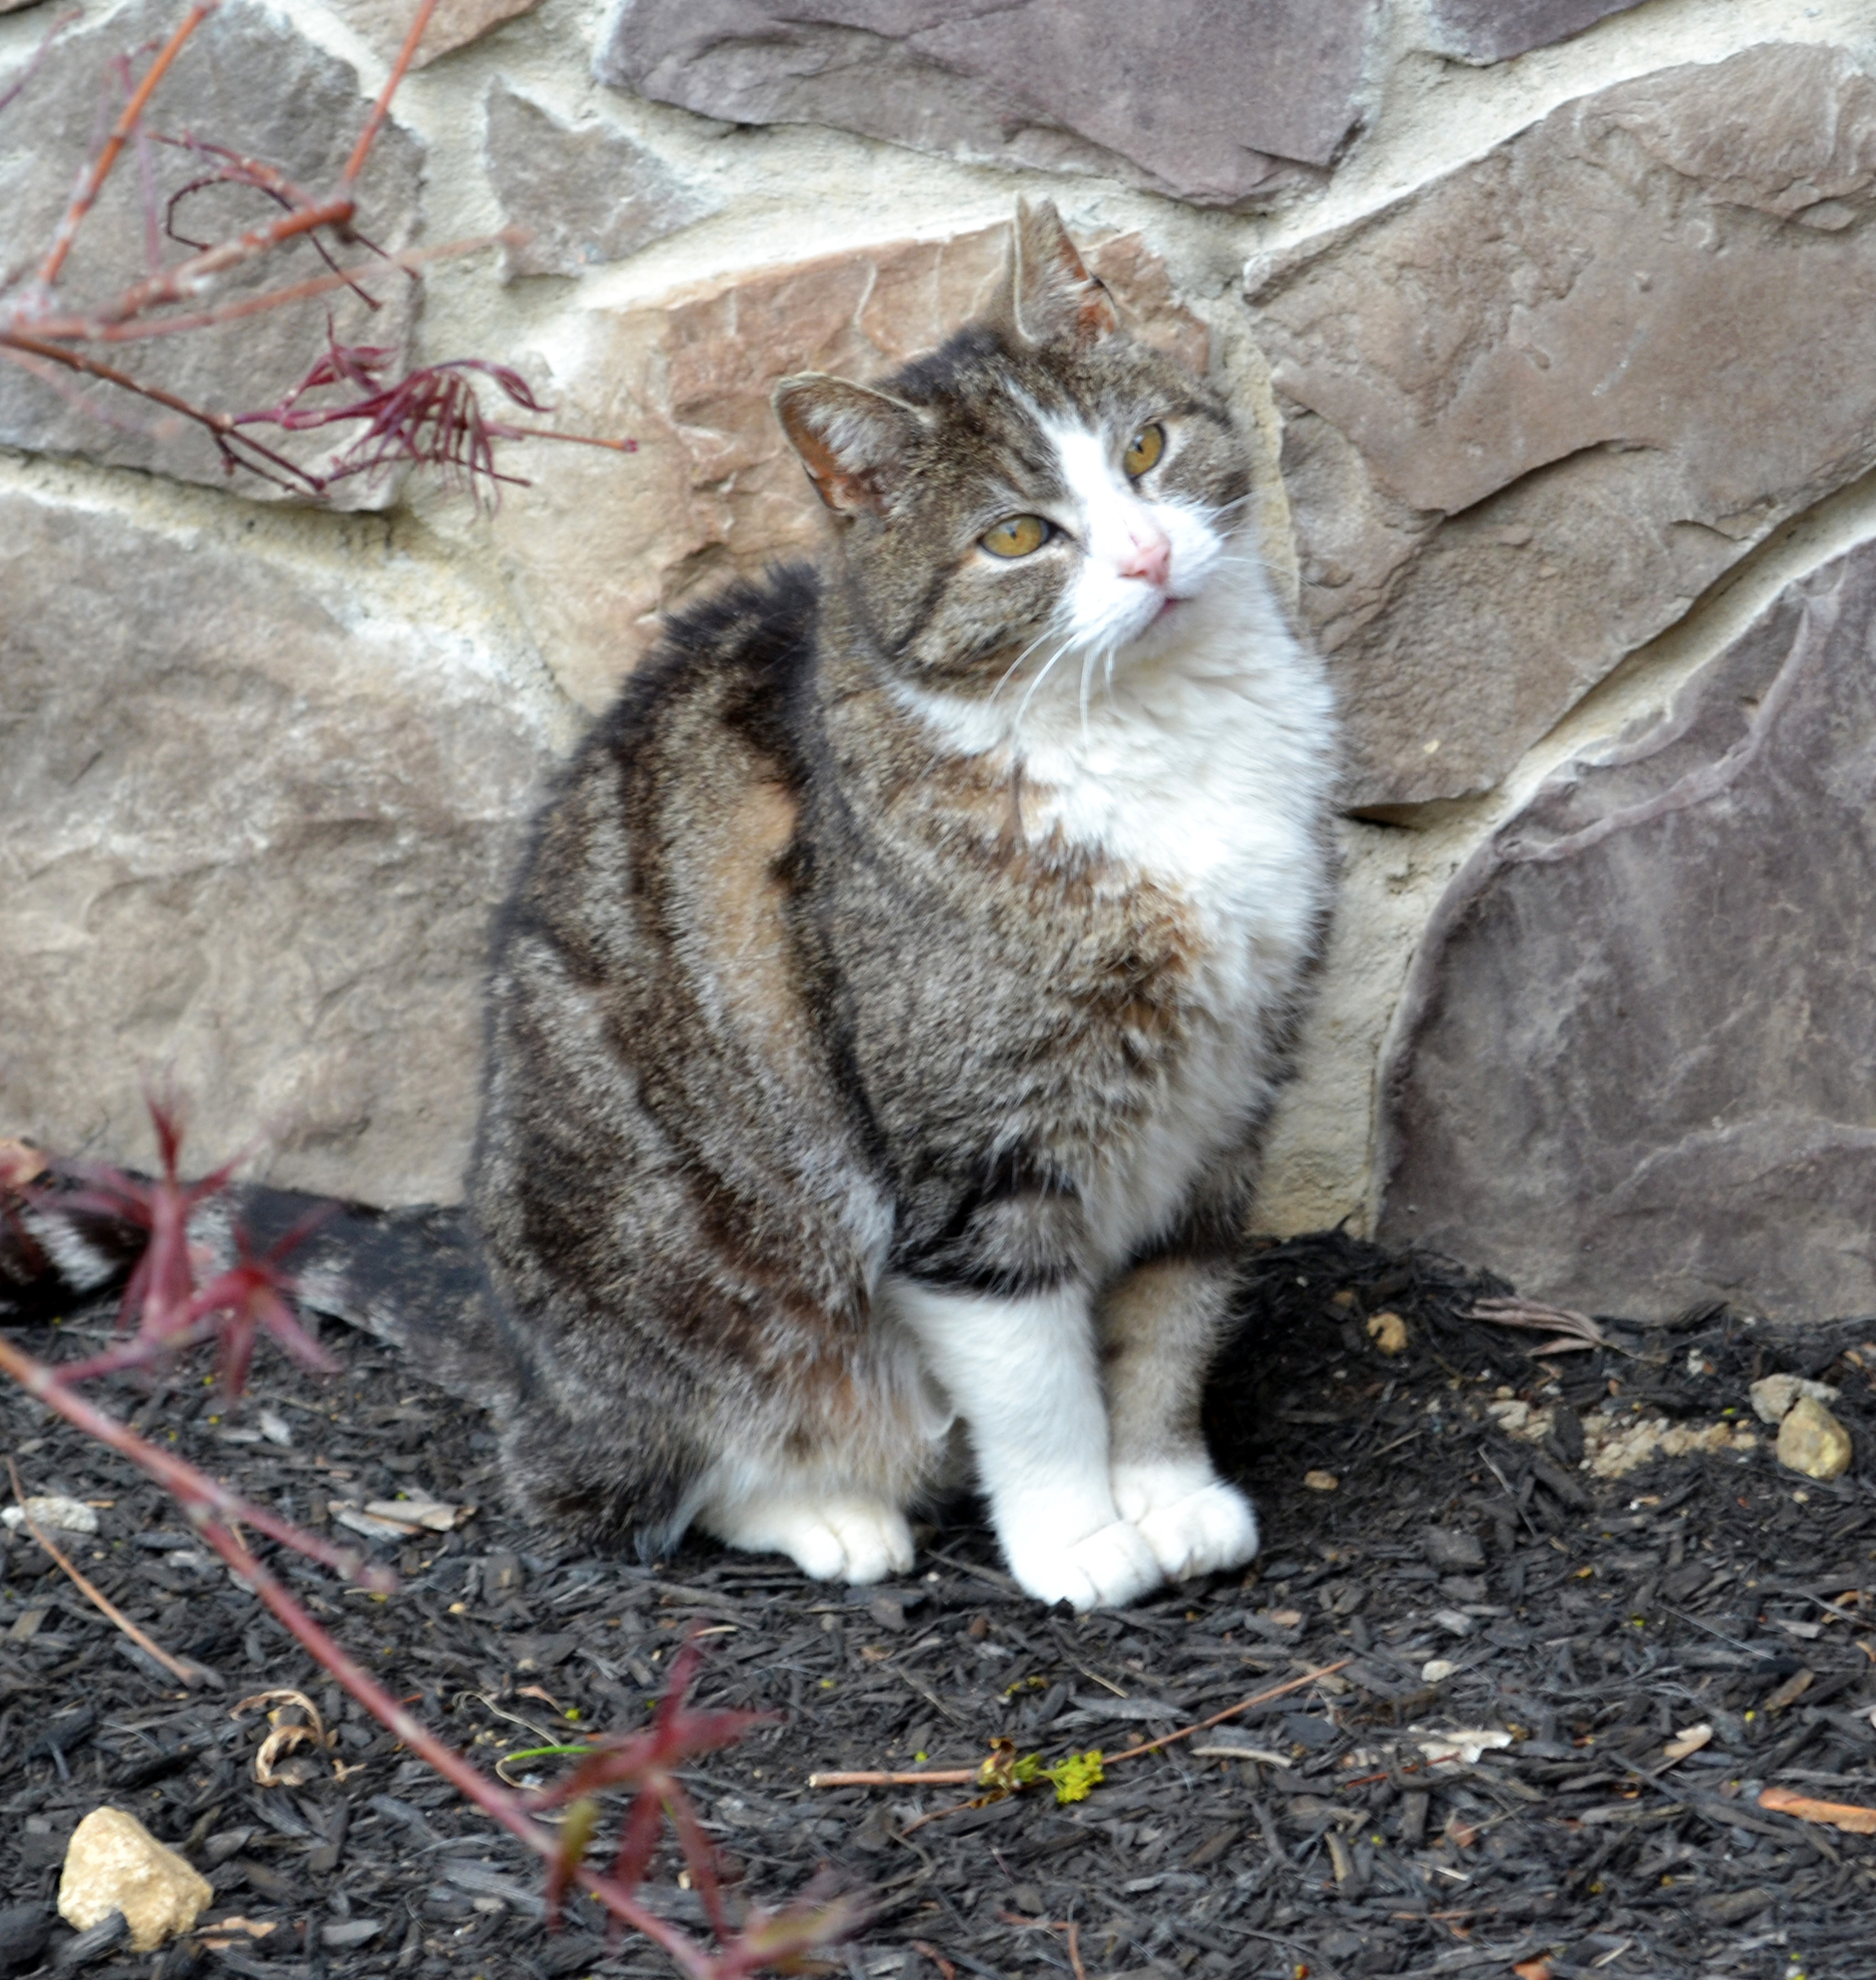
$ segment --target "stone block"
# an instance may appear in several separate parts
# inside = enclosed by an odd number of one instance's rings
[[[1876,304],[1876,85],[1841,49],[1770,44],[1713,64],[1674,68],[1584,97],[1371,217],[1273,257],[1251,271],[1249,295],[1286,412],[1285,463],[1303,570],[1304,617],[1336,669],[1348,714],[1352,802],[1380,807],[1485,790],[1624,656],[1659,632],[1779,523],[1876,463],[1876,372],[1863,357]]]
[[[197,30],[154,95],[147,126],[156,134],[189,135],[273,167],[315,195],[336,186],[370,109],[353,68],[316,48],[282,16],[254,0],[229,0]],[[8,255],[39,252],[51,239],[114,96],[113,63],[129,54],[140,74],[182,13],[168,0],[135,0],[59,38],[0,125],[0,209],[7,213]],[[375,313],[344,291],[214,326],[130,343],[90,343],[86,353],[209,410],[239,414],[275,407],[324,350],[329,306],[339,340],[405,351],[414,314],[413,283],[395,269],[364,281],[383,306]],[[82,225],[59,285],[59,298],[75,312],[96,311],[148,272],[147,223],[167,216],[177,237],[160,241],[164,263],[172,266],[200,245],[267,223],[282,209],[256,188],[217,186],[169,203],[215,162],[182,146],[148,147],[155,201],[147,205],[135,149],[125,152]],[[82,381],[47,363],[38,373],[0,364],[0,442],[221,484],[228,479],[213,440],[197,425],[104,383]],[[409,245],[420,227],[421,151],[417,138],[393,121],[381,132],[358,184],[360,231],[387,253]],[[300,239],[232,271],[195,301],[196,308],[307,279],[324,272],[313,243]],[[255,427],[255,437],[305,463],[336,451],[331,433],[282,439],[276,429]],[[369,506],[388,495],[348,483],[346,506]],[[241,475],[235,484],[253,495],[277,493],[256,476]]]
[[[1085,0],[1072,8],[1050,0],[1013,0],[987,8],[978,0],[619,0],[600,38],[594,67],[600,81],[720,119],[747,124],[816,122],[959,159],[1107,176],[1206,206],[1248,207],[1322,178],[1360,121],[1362,69],[1378,9],[1374,0],[1243,0],[1226,9],[1201,0]]]
[[[701,218],[720,204],[682,181],[658,156],[625,135],[595,123],[572,128],[499,81],[486,96],[484,159],[507,226],[519,229],[527,238],[504,253],[504,275],[579,275],[590,267],[618,260]]]
[[[1383,1074],[1379,1236],[1388,1245],[1423,1244],[1506,1274],[1528,1295],[1572,1308],[1662,1320],[1707,1299],[1792,1319],[1876,1311],[1876,539],[1792,586],[1731,646],[1698,669],[1659,720],[1548,782],[1466,865],[1440,907],[1413,963]]]
[[[0,493],[0,1119],[48,1148],[148,1164],[152,1150],[143,1093],[168,1080],[189,1103],[194,1167],[261,1145],[261,1172],[278,1182],[386,1202],[455,1198],[475,1115],[483,956],[527,816],[573,725],[519,637],[502,647],[465,616],[462,576],[431,576],[365,519],[315,518],[326,550],[290,560],[229,515],[221,530],[159,532],[108,509]]]
[[[1631,10],[1641,0],[1432,0],[1428,27],[1430,45],[1437,51],[1476,63],[1489,64],[1565,39],[1612,15]]]
[[[439,0],[411,66],[420,70],[476,39],[502,23],[531,11],[540,0]],[[414,16],[414,0],[328,0],[333,10],[387,65],[398,55]]]
[[[820,369],[866,380],[932,348],[987,304],[1002,273],[1008,230],[999,226],[943,240],[894,243],[703,283],[636,309],[588,312],[557,327],[542,355],[553,370],[544,387],[559,427],[640,441],[632,457],[578,448],[541,450],[524,463],[534,485],[507,493],[493,527],[501,566],[559,682],[578,703],[596,713],[658,636],[660,615],[703,589],[788,555],[813,554],[823,540],[823,513],[776,423],[769,400],[780,376]],[[1203,371],[1209,343],[1205,328],[1173,296],[1162,264],[1131,234],[1088,247],[1089,262],[1120,300],[1138,333],[1167,344]]]

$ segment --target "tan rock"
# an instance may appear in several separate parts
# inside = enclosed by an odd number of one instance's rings
[[[439,0],[411,67],[420,69],[476,39],[502,23],[531,11],[540,0]],[[400,51],[415,12],[409,0],[332,0],[333,8],[384,61],[390,63]]]
[[[1750,1385],[1749,1392],[1755,1414],[1764,1422],[1773,1425],[1781,1422],[1800,1398],[1808,1398],[1827,1406],[1840,1392],[1829,1385],[1788,1374],[1775,1374],[1756,1380]]]
[[[1775,1452],[1780,1464],[1816,1480],[1826,1481],[1840,1476],[1850,1467],[1853,1452],[1849,1431],[1822,1403],[1810,1397],[1800,1397],[1782,1420]]]
[[[771,415],[769,395],[780,375],[812,368],[867,379],[933,347],[987,301],[1001,273],[1007,229],[1000,226],[943,240],[894,243],[697,285],[638,309],[591,312],[558,328],[545,355],[554,373],[545,386],[559,427],[640,441],[632,457],[578,448],[543,450],[526,464],[534,485],[507,495],[494,528],[503,568],[561,684],[584,707],[597,712],[656,636],[660,615],[730,574],[757,571],[777,558],[813,552],[822,541],[822,512]],[[1132,234],[1094,246],[1088,260],[1130,312],[1136,330],[1205,368],[1206,329],[1173,298],[1162,264]]]
[[[60,1881],[58,1907],[60,1917],[82,1932],[121,1910],[129,1928],[134,1949],[150,1953],[177,1933],[188,1931],[213,1897],[212,1886],[180,1855],[156,1840],[133,1815],[104,1806],[90,1812],[72,1833]]]
[[[1303,563],[1304,615],[1337,669],[1347,710],[1357,803],[1398,803],[1482,790],[1628,653],[1663,629],[1774,527],[1876,462],[1876,371],[1862,361],[1862,336],[1876,299],[1876,86],[1840,49],[1769,45],[1713,64],[1670,69],[1580,99],[1391,208],[1254,267],[1248,293],[1290,416],[1284,460]]]
[[[535,793],[567,741],[571,720],[521,639],[464,617],[465,582],[396,552],[379,525],[322,517],[311,534],[333,554],[293,560],[228,511],[226,531],[159,531],[104,509],[0,493],[0,671],[7,703],[0,750],[0,1073],[10,1114],[38,1145],[147,1163],[147,1080],[167,1074],[191,1104],[191,1154],[203,1165],[265,1140],[271,1180],[382,1202],[455,1197],[473,1125],[479,1055],[479,986],[488,932]]]

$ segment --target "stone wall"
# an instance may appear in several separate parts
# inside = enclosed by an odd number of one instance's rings
[[[1876,506],[1876,20],[1861,0],[444,0],[361,187],[364,231],[390,249],[518,229],[507,244],[386,286],[380,311],[342,296],[335,333],[432,360],[471,354],[516,365],[566,429],[637,440],[636,454],[532,444],[495,514],[431,484],[393,480],[322,511],[227,479],[199,432],[105,419],[28,373],[0,367],[0,1129],[147,1159],[141,1091],[166,1072],[191,1094],[202,1154],[252,1142],[272,1179],[388,1202],[454,1196],[474,1115],[478,957],[522,821],[553,766],[679,600],[816,537],[816,510],[767,415],[773,378],[809,366],[869,375],[933,343],[985,294],[1017,194],[1053,196],[1140,327],[1230,382],[1266,462],[1259,528],[1282,589],[1334,667],[1348,727],[1347,887],[1320,1007],[1277,1132],[1261,1220],[1282,1230],[1336,1222],[1443,1246],[1574,1303],[1663,1313],[1708,1296],[1800,1311],[1876,1306],[1865,1175],[1876,1147],[1876,856],[1867,845]],[[269,158],[306,183],[330,178],[399,42],[403,0],[224,0],[154,118]],[[44,237],[100,114],[108,63],[181,14],[172,0],[93,5],[0,115],[7,267]],[[152,351],[165,384],[236,408],[276,400],[323,335],[323,305]],[[75,292],[104,295],[146,253],[134,170],[126,169],[71,264]],[[51,5],[0,10],[0,92],[38,48]],[[167,195],[191,161],[165,152],[147,165]]]

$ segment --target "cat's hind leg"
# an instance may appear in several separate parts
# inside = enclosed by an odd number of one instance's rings
[[[1149,1543],[1116,1509],[1109,1474],[1107,1413],[1101,1387],[1088,1295],[1074,1282],[1019,1297],[967,1292],[902,1278],[889,1281],[884,1297],[919,1341],[929,1365],[965,1423],[980,1481],[1010,1571],[1025,1592],[1047,1603],[1067,1599],[1077,1610],[1125,1605],[1160,1583],[1162,1571]]]
[[[696,1523],[733,1548],[756,1552],[777,1552],[788,1556],[812,1579],[866,1584],[911,1570],[914,1555],[912,1534],[902,1510],[883,1499],[857,1490],[816,1492],[750,1475],[738,1490],[719,1488],[719,1496],[702,1509]]]
[[[1177,1580],[1241,1566],[1258,1552],[1259,1534],[1255,1513],[1242,1492],[1216,1476],[1199,1426],[1202,1393],[1212,1355],[1225,1330],[1233,1274],[1221,1263],[1174,1257],[1156,1259],[1129,1272],[1108,1294],[1100,1311],[1113,1436],[1111,1476],[1117,1507],[1148,1542],[1167,1578]]]

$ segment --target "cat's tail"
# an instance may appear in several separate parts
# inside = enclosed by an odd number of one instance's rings
[[[484,1407],[499,1408],[514,1396],[515,1379],[494,1320],[492,1302],[462,1208],[422,1205],[387,1210],[256,1184],[232,1183],[194,1208],[189,1225],[190,1241],[205,1254],[210,1274],[234,1263],[242,1236],[252,1252],[266,1254],[305,1221],[320,1219],[283,1260],[302,1309],[367,1333],[402,1349],[412,1375]],[[136,1224],[100,1207],[82,1178],[34,1159],[37,1152],[17,1142],[0,1144],[0,1325],[32,1324],[105,1308],[119,1297],[144,1248],[145,1234]]]

